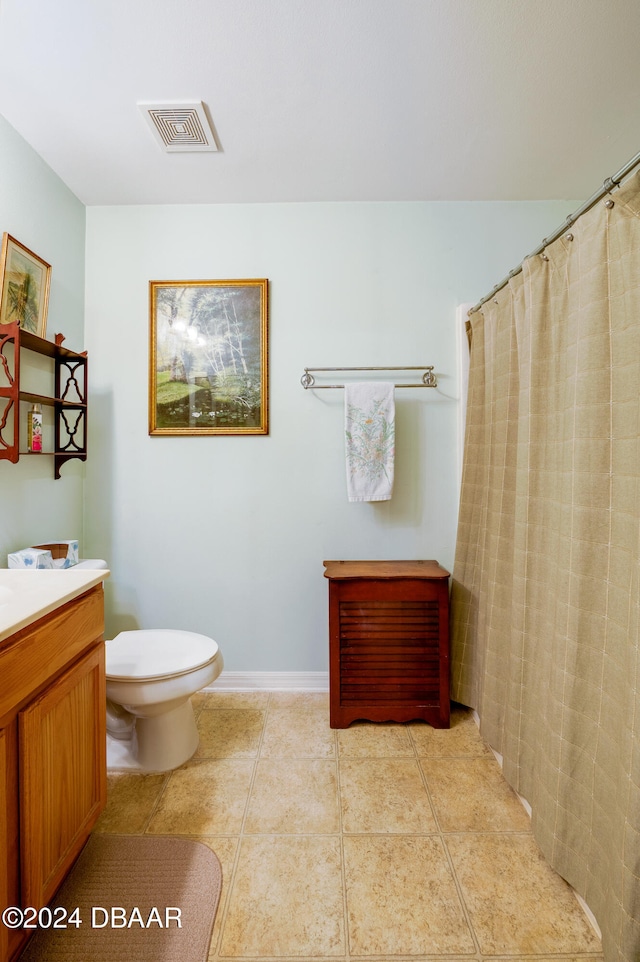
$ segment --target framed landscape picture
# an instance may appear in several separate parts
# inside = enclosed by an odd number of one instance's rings
[[[244,280],[150,281],[150,335],[149,434],[157,436],[194,435],[263,435],[268,433],[268,282],[265,278]]]
[[[0,324],[18,322],[21,329],[45,338],[51,266],[7,233],[4,233],[0,258]]]

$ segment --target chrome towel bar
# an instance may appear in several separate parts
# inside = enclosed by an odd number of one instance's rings
[[[424,371],[421,381],[417,383],[399,383],[394,386],[398,388],[421,388],[426,387],[433,388],[437,387],[437,377],[433,372],[433,366],[410,366],[406,367],[330,367],[304,368],[304,374],[299,381],[305,390],[310,388],[319,389],[333,389],[344,388],[346,384],[316,384],[313,373],[340,372],[347,372],[351,373],[368,372],[413,371]]]

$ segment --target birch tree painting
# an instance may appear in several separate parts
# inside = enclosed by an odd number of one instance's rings
[[[150,282],[151,319],[150,434],[266,434],[268,430],[267,349],[267,279],[259,280]]]

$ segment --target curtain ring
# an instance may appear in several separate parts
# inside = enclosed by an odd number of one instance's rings
[[[612,199],[608,199],[604,202],[604,206],[608,209],[610,209],[614,207],[614,202]]]
[[[574,235],[570,232],[565,235],[565,239],[568,241],[573,241],[574,237]]]
[[[540,255],[543,260],[548,262],[549,260],[548,256],[544,253],[544,252]]]

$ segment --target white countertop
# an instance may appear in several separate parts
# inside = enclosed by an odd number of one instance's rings
[[[97,569],[81,568],[76,571],[73,567],[66,569],[39,569],[35,570],[15,569],[0,569],[0,642],[66,602],[82,594],[108,577],[110,573],[108,569]]]

